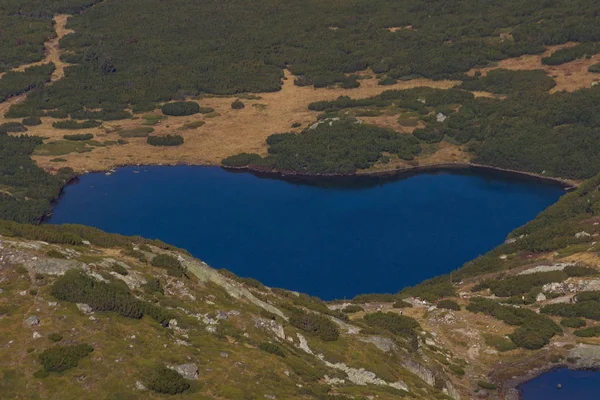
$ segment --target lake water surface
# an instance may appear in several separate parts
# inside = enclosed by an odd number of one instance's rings
[[[216,167],[123,167],[108,177],[103,173],[88,174],[66,187],[49,223],[76,223],[95,226],[109,232],[156,238],[186,249],[215,268],[226,268],[241,276],[256,278],[267,285],[305,292],[325,299],[350,298],[360,293],[393,292],[431,277],[449,272],[500,244],[511,230],[534,218],[538,213],[557,201],[564,191],[561,187],[529,180],[509,179],[487,173],[459,172],[423,173],[409,177],[390,179],[373,178],[365,181],[336,180],[325,184],[305,184],[257,177],[249,173],[232,173]]]
[[[546,373],[524,384],[519,387],[523,400],[596,400],[600,399],[600,372],[596,371],[576,370],[572,370],[565,368],[559,368]],[[559,383],[561,385],[561,389],[556,388]]]

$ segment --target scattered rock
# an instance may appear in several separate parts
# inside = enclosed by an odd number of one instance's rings
[[[584,238],[592,236],[592,235],[584,231],[582,231],[575,234],[575,238],[580,239],[580,238]]]
[[[92,308],[87,304],[83,303],[77,303],[76,305],[79,310],[85,314],[88,314],[93,312]]]
[[[42,335],[41,334],[37,332],[33,332],[33,339],[37,339],[42,337]]]
[[[229,356],[230,355],[226,352],[220,352],[220,356],[223,358],[228,358]]]
[[[228,315],[227,313],[222,311],[218,311],[216,318],[219,320],[226,320],[228,319]]]
[[[139,381],[136,381],[135,386],[137,390],[143,391],[147,390],[147,389],[143,383]]]
[[[397,347],[394,342],[390,339],[385,337],[379,336],[368,336],[359,338],[362,342],[371,343],[377,347],[380,350],[386,353],[396,351]]]
[[[536,297],[536,302],[542,302],[546,300],[546,296],[542,293],[539,293]]]
[[[215,326],[211,325],[207,326],[206,326],[205,330],[210,333],[212,334],[216,334],[217,332],[217,328]]]
[[[40,324],[40,318],[37,316],[31,316],[25,320],[25,323],[29,326],[36,326]]]
[[[178,323],[176,319],[171,319],[168,324],[168,328],[173,329],[177,327]]]
[[[175,371],[180,374],[184,378],[190,380],[197,380],[199,377],[199,370],[196,364],[190,363],[185,363],[187,364],[182,364],[175,366],[169,368]]]
[[[447,116],[440,112],[436,116],[436,121],[439,122],[444,122],[447,118]]]
[[[533,268],[528,269],[521,272],[517,275],[526,275],[535,273],[555,271],[559,271],[563,270],[568,266],[572,266],[576,264],[574,263],[554,263],[556,264],[546,265],[540,265]]]

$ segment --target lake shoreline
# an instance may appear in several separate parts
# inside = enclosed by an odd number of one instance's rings
[[[250,172],[256,174],[257,176],[272,177],[291,180],[304,180],[319,179],[330,180],[340,178],[366,178],[409,177],[422,173],[427,173],[460,170],[478,172],[492,173],[498,176],[511,178],[513,177],[546,183],[557,184],[568,190],[572,190],[578,187],[580,183],[576,181],[568,179],[556,177],[550,177],[540,174],[523,171],[502,168],[473,163],[443,163],[379,171],[366,171],[349,174],[335,173],[330,174],[308,173],[301,173],[293,171],[278,171],[270,169],[250,166],[240,167],[220,166],[225,169],[232,172],[239,171]]]

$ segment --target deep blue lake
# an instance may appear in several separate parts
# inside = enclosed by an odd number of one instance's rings
[[[100,173],[87,174],[65,188],[49,223],[76,223],[95,226],[109,232],[156,238],[186,249],[215,268],[226,268],[243,277],[253,277],[270,286],[305,292],[325,299],[350,298],[361,293],[396,292],[404,287],[453,270],[502,243],[510,231],[532,219],[541,211],[557,201],[565,189],[555,185],[476,172],[449,172],[425,173],[401,178],[340,179],[310,184],[258,177],[249,173],[229,172],[219,168],[186,166],[166,167],[122,167],[110,176]]]
[[[600,399],[600,372],[595,371],[575,370],[560,368],[546,373],[524,384],[519,387],[523,400],[563,400],[567,399],[578,400],[596,400]],[[558,383],[562,385],[561,389],[557,388]]]

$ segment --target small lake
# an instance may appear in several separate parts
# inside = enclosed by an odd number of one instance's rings
[[[182,166],[168,167],[121,167],[114,174],[94,173],[85,175],[66,187],[54,210],[50,223],[76,223],[94,226],[110,232],[156,238],[185,249],[215,268],[226,268],[243,277],[253,277],[270,286],[305,292],[325,299],[350,298],[361,293],[396,292],[404,287],[453,270],[502,243],[509,232],[532,219],[541,211],[557,201],[564,191],[560,186],[485,172],[438,172],[391,178],[312,180],[310,184],[258,177],[250,173],[231,172],[215,167]]]
[[[596,371],[576,370],[572,370],[565,368],[559,368],[546,373],[530,381],[523,384],[519,387],[523,400],[596,400],[600,399],[600,372]],[[556,388],[559,383],[561,385],[561,389]]]

